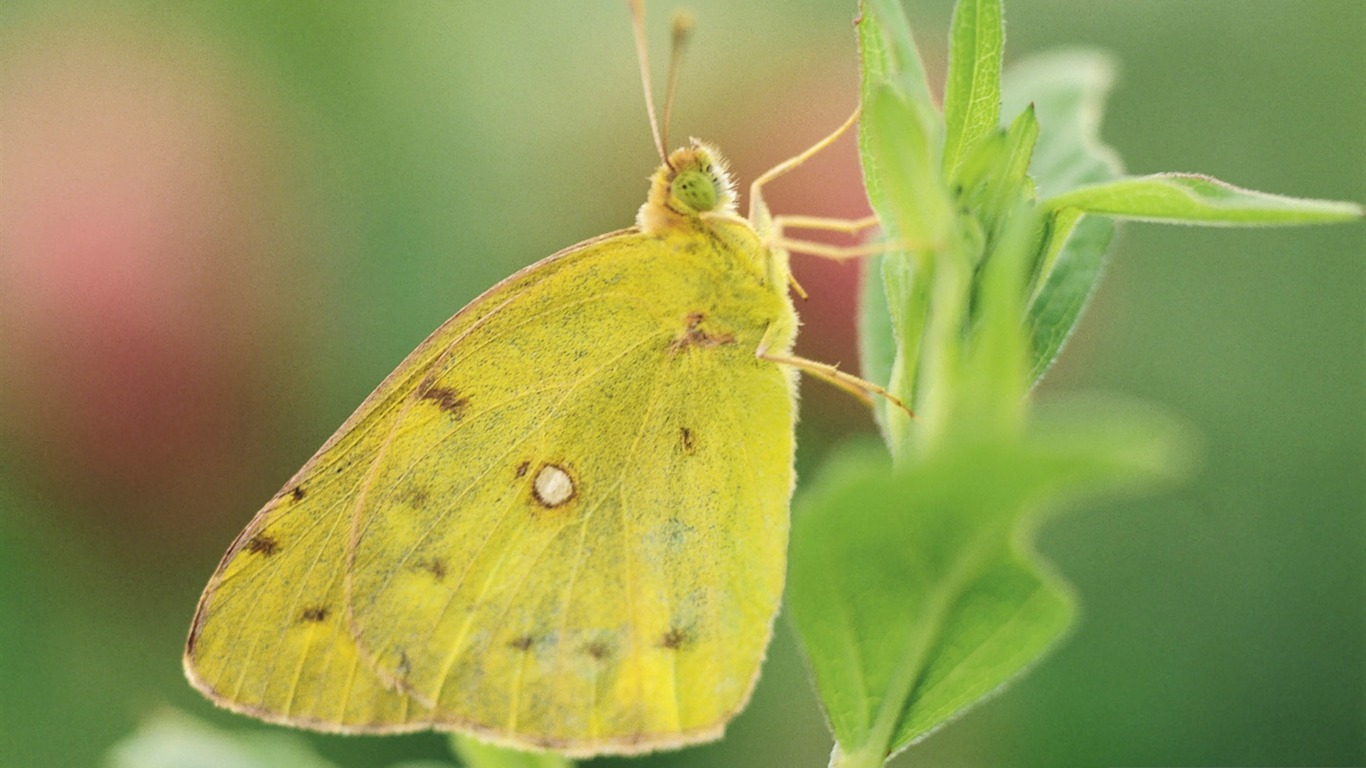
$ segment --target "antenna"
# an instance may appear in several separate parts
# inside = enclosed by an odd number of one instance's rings
[[[656,115],[653,101],[644,18],[643,0],[628,0],[635,36],[639,67],[644,92],[647,111],[656,148],[662,161],[668,165],[668,156]]]
[[[670,59],[666,85],[666,93],[663,114],[663,143],[667,147],[668,130],[671,123],[671,115],[677,89],[677,85],[683,52],[695,25],[695,20],[691,13],[681,9],[674,16],[672,26],[672,38]]]

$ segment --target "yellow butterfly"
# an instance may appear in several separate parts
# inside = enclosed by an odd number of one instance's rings
[[[434,728],[469,732],[498,743],[581,755],[642,752],[713,739],[748,700],[767,645],[783,588],[793,465],[796,368],[856,391],[882,391],[834,368],[790,355],[797,327],[782,220],[768,216],[759,188],[831,142],[854,122],[754,182],[749,219],[736,214],[732,183],[719,152],[699,141],[666,155],[650,97],[641,7],[632,5],[650,120],[662,159],[634,227],[582,242],[513,275],[474,300],[418,346],[256,516],[231,545],[202,595],[187,642],[183,664],[190,681],[216,704],[270,721],[338,733],[382,733]],[[856,230],[868,223],[788,218],[786,224]]]

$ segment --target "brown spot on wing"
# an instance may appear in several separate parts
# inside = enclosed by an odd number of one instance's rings
[[[301,621],[308,623],[319,623],[325,621],[329,614],[329,609],[325,606],[314,606],[306,607],[301,614]]]
[[[427,387],[422,390],[421,398],[435,403],[441,410],[450,414],[456,418],[460,417],[468,404],[468,398],[461,395],[455,389],[447,387]]]
[[[522,635],[508,642],[508,647],[524,652],[528,651],[533,645],[535,641],[531,635]]]
[[[263,533],[258,533],[249,540],[246,545],[246,550],[251,553],[266,556],[271,556],[279,552],[280,546],[274,538]]]
[[[672,627],[662,635],[659,642],[659,647],[672,650],[676,650],[680,648],[690,640],[685,630],[676,627]]]
[[[679,432],[680,438],[680,445],[684,454],[692,456],[695,452],[695,439],[693,431],[687,427],[681,427]]]
[[[423,509],[429,500],[429,493],[425,488],[410,486],[404,496],[404,498],[412,509],[417,510]]]
[[[430,574],[436,582],[442,582],[447,574],[447,568],[443,560],[434,557],[430,559],[418,562],[416,567]]]
[[[516,469],[515,476],[518,478],[525,476],[529,469],[530,465],[530,461],[522,461]]]
[[[667,344],[666,349],[671,355],[675,355],[689,347],[710,348],[722,345],[728,345],[737,343],[732,333],[721,331],[704,331],[701,326],[706,316],[700,312],[691,312],[686,317],[686,327],[673,339]]]
[[[306,493],[302,486],[295,486],[290,492],[291,496],[296,503],[304,498]]]
[[[610,655],[610,649],[606,642],[600,641],[593,641],[584,647],[584,652],[595,660],[602,661]]]

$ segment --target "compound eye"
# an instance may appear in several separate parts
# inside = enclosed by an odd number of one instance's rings
[[[716,207],[718,195],[714,181],[709,174],[699,170],[686,170],[678,173],[671,183],[672,196],[689,209],[699,212],[711,211]]]

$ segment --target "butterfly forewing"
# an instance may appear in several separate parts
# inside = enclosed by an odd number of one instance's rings
[[[201,598],[187,643],[184,662],[189,679],[216,703],[269,720],[328,730],[379,731],[421,728],[432,720],[427,709],[379,675],[359,653],[346,617],[345,582],[354,509],[384,443],[376,437],[388,433],[425,377],[462,338],[512,298],[625,233],[613,233],[564,251],[506,279],[434,332],[368,398],[320,450],[256,516],[228,550]]]

